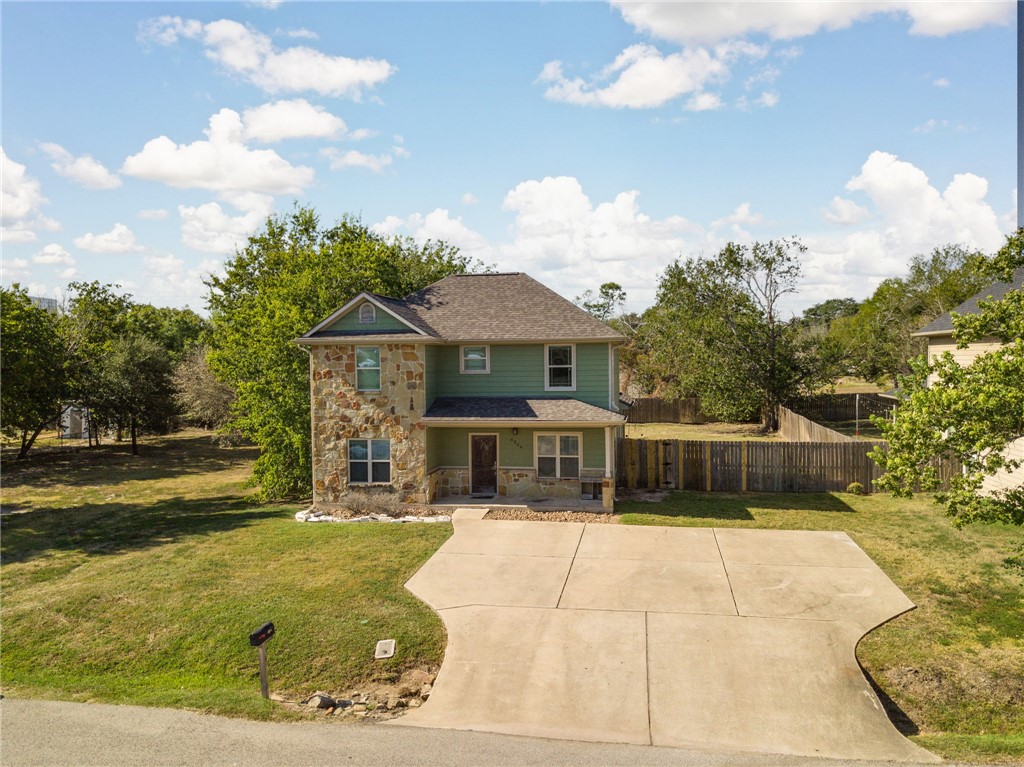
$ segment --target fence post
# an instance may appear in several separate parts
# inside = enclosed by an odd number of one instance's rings
[[[705,441],[705,474],[706,490],[711,493],[712,489],[712,464],[711,460],[712,454],[712,443],[709,441]]]
[[[748,465],[748,443],[744,441],[741,446],[741,492],[746,494],[748,483],[747,475]]]

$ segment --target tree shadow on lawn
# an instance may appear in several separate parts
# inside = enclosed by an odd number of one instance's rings
[[[31,512],[6,515],[0,521],[0,556],[5,564],[24,562],[56,552],[80,552],[92,555],[115,554],[158,546],[191,536],[211,534],[251,525],[269,518],[283,516],[287,513],[284,507],[255,507],[239,496],[222,495],[193,499],[177,497],[139,504],[111,502],[86,504],[69,508],[37,508]]]
[[[749,509],[812,511],[823,512],[857,513],[855,509],[831,493],[786,493],[782,494],[764,493],[737,494],[731,493],[712,493],[700,491],[673,491],[661,503],[639,502],[620,503],[617,510],[625,515],[630,513],[657,516],[752,521],[756,519]]]
[[[253,446],[219,447],[213,434],[148,438],[139,444],[140,456],[132,456],[130,443],[111,443],[89,448],[73,448],[60,451],[33,453],[21,461],[5,456],[3,462],[4,487],[8,489],[37,485],[59,478],[59,484],[74,486],[93,486],[127,481],[170,478],[187,474],[199,474],[240,468],[253,462],[259,456],[259,448]]]

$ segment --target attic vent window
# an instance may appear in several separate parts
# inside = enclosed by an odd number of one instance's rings
[[[359,324],[373,324],[376,320],[376,315],[375,306],[369,303],[365,303],[360,306],[359,313]]]

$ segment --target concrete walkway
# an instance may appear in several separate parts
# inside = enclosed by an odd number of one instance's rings
[[[441,727],[577,740],[858,759],[939,761],[901,736],[892,726],[857,663],[853,650],[864,633],[915,606],[845,533],[596,525],[483,520],[484,509],[461,509],[454,515],[455,533],[406,585],[440,614],[449,632],[447,653],[428,704],[393,723],[402,726]]]

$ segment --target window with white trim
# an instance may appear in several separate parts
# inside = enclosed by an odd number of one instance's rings
[[[355,351],[356,359],[356,390],[361,391],[381,391],[381,378],[380,347],[356,347]]]
[[[376,320],[376,307],[372,304],[367,302],[362,304],[359,309],[358,320],[360,324],[373,324]]]
[[[575,390],[575,350],[574,345],[568,344],[566,345],[549,345],[545,347],[546,362],[545,369],[545,390],[556,390],[560,389]]]
[[[349,484],[389,484],[391,480],[390,449],[390,441],[385,439],[349,439],[348,449]]]
[[[580,478],[580,464],[581,436],[577,434],[553,434],[545,433],[536,435],[536,469],[538,478]]]
[[[476,346],[462,346],[460,352],[460,372],[464,374],[485,374],[490,372],[490,366],[489,347],[485,345],[480,345]]]

